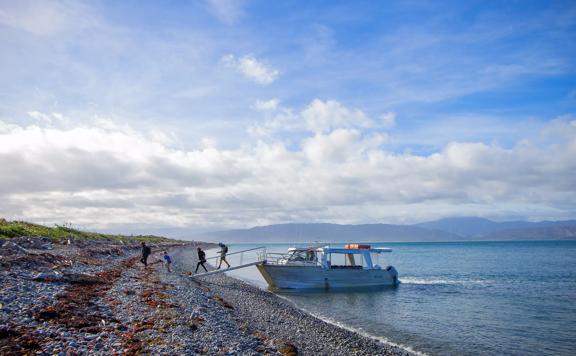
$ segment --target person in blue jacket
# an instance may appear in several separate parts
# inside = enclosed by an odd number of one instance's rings
[[[165,266],[166,266],[168,272],[171,272],[171,265],[172,261],[170,256],[167,253],[167,251],[164,251],[164,255],[163,257]]]

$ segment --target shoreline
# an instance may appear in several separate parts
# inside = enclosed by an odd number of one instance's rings
[[[203,280],[195,280],[188,277],[195,264],[195,247],[199,244],[205,248],[213,248],[214,244],[201,243],[177,244],[153,244],[148,269],[139,264],[140,250],[138,244],[121,244],[114,242],[77,241],[70,245],[35,245],[30,249],[3,242],[0,251],[0,354],[78,355],[139,354],[163,354],[314,355],[319,354],[342,355],[410,355],[414,353],[322,320],[296,306],[291,301],[232,277],[221,275],[208,276]],[[167,249],[173,258],[173,273],[168,273],[162,262],[162,253]],[[35,243],[38,239],[27,238]]]
[[[412,355],[423,356],[429,355],[419,351],[414,350],[409,346],[404,345],[393,342],[389,340],[385,337],[379,337],[363,331],[358,329],[351,326],[345,325],[337,321],[331,320],[322,316],[312,312],[304,308],[300,307],[291,301],[286,297],[279,295],[275,295],[280,298],[285,299],[294,304],[294,307],[299,309],[308,314],[320,320],[336,327],[344,329],[357,334],[362,337],[368,338],[386,345],[393,347],[398,348]]]
[[[361,330],[354,327],[343,324],[337,321],[326,318],[298,305],[287,297],[277,293],[270,292],[276,297],[284,300],[292,304],[292,306],[311,316],[336,327],[344,329],[357,334],[362,337],[365,337],[384,344],[388,346],[399,348],[413,355],[424,356],[429,355],[420,351],[414,350],[409,346],[393,342],[384,337],[380,337]],[[267,290],[248,280],[237,276],[226,276],[235,279],[252,287],[267,291]]]
[[[202,278],[200,283],[208,287],[234,306],[238,306],[240,310],[238,312],[244,320],[249,320],[251,324],[264,329],[274,337],[288,339],[296,346],[300,354],[363,355],[423,355],[403,346],[366,334],[352,328],[322,318],[298,306],[291,300],[237,278],[220,274]],[[292,323],[299,332],[293,333],[284,325]],[[188,267],[191,263],[184,263],[184,267]]]
[[[298,305],[286,297],[275,294],[271,292],[273,296],[286,301],[294,308],[301,312],[319,320],[331,326],[356,334],[356,336],[369,339],[382,344],[386,347],[391,347],[400,349],[402,352],[412,355],[426,356],[427,354],[413,350],[408,346],[395,343],[383,337],[379,337],[357,329],[352,327],[316,314]],[[247,282],[240,280],[243,283],[245,283],[253,287],[258,288],[257,286],[254,286]],[[239,280],[237,277],[228,277],[235,279]]]

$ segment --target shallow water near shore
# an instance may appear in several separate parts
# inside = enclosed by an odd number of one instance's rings
[[[570,355],[576,348],[576,241],[526,242],[511,242],[405,243],[370,243],[374,246],[387,246],[393,249],[392,253],[383,255],[381,265],[394,265],[400,273],[401,285],[396,288],[356,290],[290,292],[278,292],[300,307],[328,321],[429,354],[503,354],[536,355],[545,354]],[[267,285],[255,268],[251,267],[227,273],[263,288]],[[241,255],[233,255],[228,258],[232,265],[254,261],[255,253]],[[285,252],[290,244],[268,244],[267,252]],[[230,253],[258,246],[253,244],[230,245]],[[217,253],[212,250],[209,256]]]

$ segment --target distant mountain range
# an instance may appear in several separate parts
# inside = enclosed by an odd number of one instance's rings
[[[449,218],[411,225],[377,224],[347,225],[316,223],[301,224],[297,223],[272,225],[242,229],[220,231],[198,234],[191,237],[196,240],[234,242],[256,242],[300,242],[327,241],[342,242],[351,241],[374,242],[416,242],[484,240],[576,240],[576,220],[560,221],[527,222],[523,221],[497,222],[481,218],[471,217],[467,218]]]

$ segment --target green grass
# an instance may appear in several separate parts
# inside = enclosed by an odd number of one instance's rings
[[[143,241],[156,243],[163,242],[178,242],[175,240],[159,236],[149,235],[142,235],[132,236],[122,235],[104,234],[100,233],[83,231],[64,226],[56,225],[52,227],[45,226],[22,221],[9,221],[0,218],[0,239],[8,239],[21,236],[38,237],[46,237],[55,242],[71,238],[77,239],[98,240],[121,241]]]

